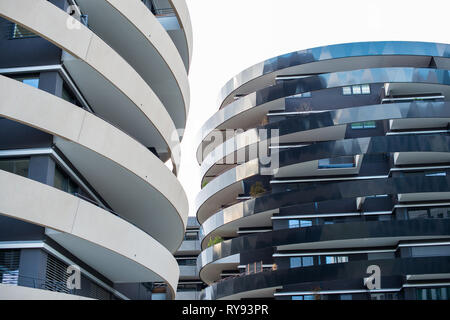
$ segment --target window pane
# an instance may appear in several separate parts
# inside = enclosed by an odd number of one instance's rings
[[[370,86],[367,84],[363,85],[361,87],[362,94],[370,94]]]
[[[357,123],[352,123],[351,125],[351,129],[363,129],[364,127],[362,122],[355,122]]]
[[[299,220],[295,220],[297,219],[293,220],[289,220],[289,228],[299,228],[300,226]]]
[[[312,221],[310,220],[300,220],[300,226],[303,227],[308,227],[312,226]]]
[[[428,218],[428,211],[426,210],[411,210],[413,211],[408,211],[409,217],[411,219],[424,219]]]
[[[354,95],[358,95],[361,94],[361,86],[359,85],[354,85],[356,86],[352,86],[352,90]]]
[[[336,263],[335,258],[334,256],[326,256],[326,264],[332,264]]]
[[[29,160],[30,159],[1,159],[0,162],[0,170],[4,170],[8,172],[20,175],[26,177],[28,176]]]
[[[363,127],[366,129],[369,129],[376,128],[376,122],[374,121],[367,121],[363,123]]]
[[[22,81],[23,83],[34,87],[37,88],[39,87],[39,79],[37,78],[30,78],[28,79],[23,79]]]
[[[303,296],[292,296],[292,300],[303,300]]]
[[[302,257],[302,263],[303,267],[310,266],[314,265],[313,264],[313,257]]]
[[[14,173],[20,175],[24,177],[28,177],[29,160],[28,159],[24,159],[22,160],[18,160],[14,161],[14,165],[15,165],[14,169]]]
[[[352,94],[351,89],[351,87],[343,87],[342,90],[343,95],[350,95]]]
[[[290,267],[292,268],[301,267],[301,258],[299,257],[291,257],[290,260]]]

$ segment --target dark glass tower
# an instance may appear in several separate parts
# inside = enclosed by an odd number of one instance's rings
[[[305,300],[314,299],[335,300],[358,299],[450,299],[450,140],[449,131],[450,109],[450,46],[445,44],[409,42],[369,42],[335,45],[294,52],[270,59],[247,69],[229,81],[222,90],[220,110],[207,121],[199,134],[198,162],[201,166],[202,189],[197,198],[196,209],[202,235],[202,251],[197,260],[201,279],[209,285],[203,292],[203,299],[242,299],[255,298]]]

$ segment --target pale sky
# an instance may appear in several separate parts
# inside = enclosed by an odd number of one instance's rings
[[[354,0],[308,0],[186,0],[189,8],[194,34],[193,57],[189,76],[191,91],[191,101],[187,125],[181,148],[182,157],[179,178],[185,188],[190,204],[189,215],[195,216],[194,207],[196,194],[200,191],[200,178],[199,167],[196,161],[194,139],[204,122],[218,110],[218,96],[221,88],[229,79],[246,68],[266,59],[290,52],[325,45],[350,42],[365,41],[398,40],[450,43],[450,31],[449,18],[450,0],[378,0],[374,1]]]

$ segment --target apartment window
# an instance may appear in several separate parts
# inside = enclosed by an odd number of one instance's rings
[[[312,226],[312,221],[310,220],[300,220],[300,227],[308,227]]]
[[[324,159],[320,159],[318,162],[318,169],[324,169],[345,168],[350,168],[355,167],[355,157],[353,156],[343,156],[345,157],[340,157]]]
[[[290,260],[290,268],[294,268],[301,267],[302,265],[301,261],[301,257],[291,257]]]
[[[370,89],[370,85],[366,84],[362,84],[364,85],[358,85],[348,86],[342,87],[342,94],[345,95],[366,95],[371,93]]]
[[[428,210],[410,210],[408,211],[409,219],[424,219],[428,218]]]
[[[14,285],[18,285],[19,275],[20,251],[16,249],[9,249],[7,250],[0,250],[0,283],[5,284]]]
[[[29,75],[27,76],[15,76],[10,78],[12,78],[23,83],[31,86],[37,88],[39,87],[39,75]]]
[[[24,177],[28,177],[29,163],[29,159],[0,159],[0,170],[3,170],[12,173],[17,174]]]
[[[437,207],[439,208],[430,208],[429,213],[430,211],[430,217],[433,218],[448,218],[446,217],[450,218],[450,212],[449,208]]]
[[[352,87],[352,91],[353,95],[358,95],[362,94],[361,86],[357,85],[353,86]]]
[[[326,264],[344,263],[348,262],[348,256],[326,256],[325,258]]]
[[[311,256],[307,256],[309,257],[302,257],[302,265],[303,267],[310,266],[314,265],[313,261],[313,257]]]
[[[192,241],[193,240],[197,240],[199,239],[198,232],[196,231],[186,231],[185,235],[184,240]]]
[[[450,299],[450,287],[442,287],[438,288],[423,288],[417,289],[417,299],[420,300],[446,300]]]
[[[370,86],[367,84],[361,86],[361,90],[362,94],[368,94],[372,93],[370,91]]]
[[[178,265],[183,266],[196,266],[196,258],[190,259],[179,259],[177,260],[178,264]]]
[[[303,257],[291,257],[290,260],[290,268],[305,267],[314,265],[313,258],[312,256],[307,256]]]
[[[289,229],[294,228],[298,228],[300,227],[300,223],[299,220],[295,219],[291,220],[288,221],[289,227]]]
[[[343,95],[351,95],[352,93],[351,87],[350,87],[346,86],[348,87],[343,87],[342,90]]]
[[[356,122],[351,124],[351,129],[355,130],[362,129],[372,129],[376,128],[376,122],[374,121],[367,121],[363,122]]]
[[[74,194],[79,192],[79,188],[77,184],[58,166],[55,169],[54,183],[54,187],[58,189],[69,193]]]

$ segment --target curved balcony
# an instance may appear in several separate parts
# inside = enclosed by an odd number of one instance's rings
[[[364,154],[373,154],[396,153],[394,165],[429,163],[450,162],[450,138],[443,135],[408,135],[369,137],[322,142],[299,148],[283,150],[278,153],[279,165],[273,174],[275,178],[310,176],[325,176],[359,174]],[[262,167],[257,158],[227,171],[214,179],[198,194],[196,207],[198,220],[201,224],[222,206],[231,203],[239,194],[243,193],[243,186],[240,182],[251,177],[258,175]],[[358,157],[350,168],[320,169],[319,160],[338,157],[351,156]],[[289,183],[290,181],[279,180],[280,183]],[[276,192],[273,196],[277,196]]]
[[[176,46],[182,57],[186,67],[186,70],[189,71],[190,64],[192,60],[193,46],[193,37],[192,26],[189,13],[186,2],[185,0],[168,0],[175,12],[178,18],[179,23],[183,33],[183,40],[181,41],[174,40]],[[178,37],[176,34],[172,35],[172,39],[177,39]]]
[[[246,236],[242,236],[221,242],[202,251],[197,260],[197,266],[201,279],[209,284],[219,279],[222,270],[221,263],[232,257],[261,249],[274,248],[281,250],[315,250],[339,248],[354,248],[394,246],[400,241],[450,238],[449,230],[450,224],[450,219],[438,219],[434,220],[404,220],[386,221],[354,222],[330,225],[313,226],[306,228],[285,229]]]
[[[250,148],[256,150],[258,144],[268,143],[267,137],[261,138],[258,130],[270,130],[275,129],[279,130],[279,143],[299,143],[306,142],[345,139],[346,125],[357,122],[369,121],[394,120],[396,124],[404,123],[403,130],[407,127],[417,129],[446,127],[450,120],[450,102],[405,102],[398,103],[357,107],[327,111],[319,113],[313,113],[301,116],[287,117],[283,120],[256,128],[248,130],[229,139],[217,147],[206,156],[200,168],[202,178],[217,176],[236,164],[226,164],[226,159],[231,158],[235,159],[238,155],[247,155],[246,160],[253,160],[257,153],[249,153]]]
[[[438,69],[414,68],[375,68],[322,74],[280,83],[250,94],[232,103],[215,113],[212,117],[208,119],[197,136],[198,147],[197,152],[197,159],[200,164],[206,155],[201,152],[204,141],[211,141],[215,135],[214,130],[235,129],[247,129],[257,127],[263,117],[271,110],[285,110],[286,98],[308,92],[353,85],[381,83],[419,85],[424,89],[441,91],[444,96],[450,96],[450,86],[449,75],[450,71]],[[218,138],[208,145],[208,149],[212,150],[223,142]]]
[[[235,236],[238,227],[253,227],[270,225],[270,219],[280,208],[304,204],[331,200],[356,198],[381,194],[387,194],[398,195],[403,201],[429,201],[434,200],[438,201],[447,199],[450,181],[447,177],[439,177],[427,176],[420,173],[406,177],[375,179],[329,182],[315,185],[303,184],[296,185],[290,183],[284,192],[272,193],[234,204],[217,212],[202,223],[202,248],[205,248],[207,239],[215,235],[226,236]]]
[[[184,128],[189,108],[189,86],[187,74],[181,57],[167,32],[150,11],[146,9],[141,1],[128,1],[128,2],[109,0],[97,1],[81,0],[77,2],[83,14],[89,15],[89,28],[99,36],[129,63],[152,89],[164,105],[177,128]]]
[[[222,89],[220,94],[221,108],[234,101],[232,97],[248,94],[266,86],[273,85],[277,76],[281,75],[285,76],[294,75],[325,73],[367,68],[376,68],[393,66],[404,67],[429,67],[434,59],[438,69],[444,69],[448,67],[448,59],[450,55],[450,48],[448,44],[417,42],[393,41],[381,41],[379,42],[367,42],[347,43],[313,48],[289,53],[263,61],[246,69],[228,81]]]
[[[46,227],[51,229],[46,231],[47,235],[90,266],[96,269],[113,282],[136,283],[158,281],[167,282],[173,298],[177,286],[179,270],[176,260],[164,246],[144,232],[127,222],[88,202],[44,184],[13,174],[0,170],[0,214],[16,219]]]
[[[226,172],[216,179],[212,181],[200,191],[196,198],[195,209],[198,221],[202,223],[213,213],[220,209],[221,205],[228,203],[235,202],[239,194],[243,193],[243,189],[242,180],[257,175],[259,172],[259,165],[258,158],[249,162],[243,164]]]
[[[448,263],[450,263],[450,257],[433,257],[431,258],[408,258],[385,260],[359,261],[339,264],[323,265],[314,267],[285,269],[273,271],[268,271],[232,278],[216,283],[204,290],[203,297],[209,299],[235,300],[245,298],[271,298],[275,292],[284,290],[284,288],[303,283],[307,283],[311,293],[316,291],[318,286],[324,282],[336,279],[343,279],[351,283],[357,283],[353,280],[359,279],[359,289],[368,292],[363,286],[363,280],[367,275],[366,271],[368,266],[374,264],[378,265],[383,272],[382,277],[382,287],[380,291],[392,289],[399,290],[402,284],[398,282],[398,278],[405,279],[406,275],[425,274],[438,277],[447,272]]]
[[[171,252],[175,252],[182,242],[188,213],[188,201],[181,184],[165,165],[151,152],[139,143],[118,129],[90,113],[66,101],[45,92],[4,77],[0,77],[0,85],[3,89],[0,94],[0,115],[54,135],[54,143],[111,207],[131,222],[155,238]]]
[[[177,171],[179,163],[179,155],[176,151],[179,141],[175,126],[167,111],[157,96],[147,84],[125,60],[113,50],[99,37],[83,25],[78,28],[67,28],[69,15],[47,1],[39,0],[31,2],[24,0],[5,0],[0,3],[0,13],[2,17],[17,23],[51,42],[68,53],[63,56],[63,64],[94,111],[126,132],[148,147],[154,147],[162,157],[163,162],[170,156],[174,165],[174,170]]]

